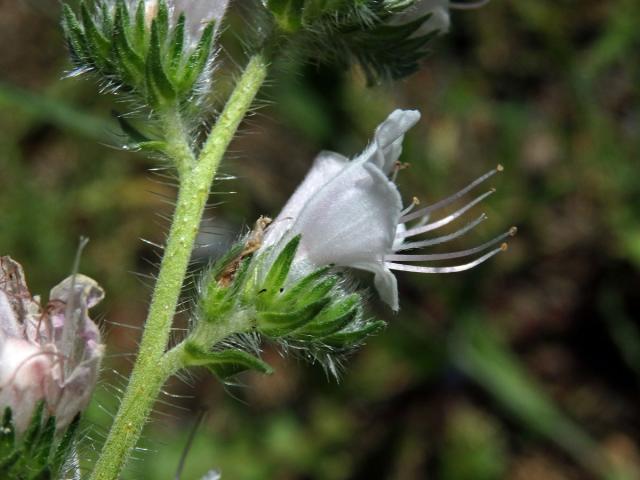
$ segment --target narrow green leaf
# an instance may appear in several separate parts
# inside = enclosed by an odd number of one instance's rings
[[[268,374],[274,373],[272,367],[260,359],[244,351],[235,349],[231,349],[220,351],[209,352],[192,343],[185,345],[185,354],[184,363],[188,366],[203,366],[208,368],[221,378],[225,378],[246,370],[255,370],[261,373]]]
[[[122,131],[128,138],[130,140],[136,143],[140,143],[147,142],[150,140],[146,135],[141,132],[124,116],[115,111],[112,111],[112,115],[117,121]]]
[[[57,473],[61,471],[69,457],[73,452],[75,437],[80,425],[80,415],[76,415],[76,416],[66,430],[56,449],[51,462],[52,470]]]
[[[185,95],[191,91],[194,85],[206,67],[213,46],[214,22],[207,25],[203,31],[199,42],[186,63],[182,77],[178,85],[181,95]]]
[[[342,331],[323,338],[323,342],[337,347],[350,348],[360,344],[369,336],[378,332],[384,328],[386,324],[383,321],[378,320],[372,321],[365,324],[359,328],[351,330]]]
[[[0,457],[5,457],[8,453],[12,451],[15,445],[15,430],[12,416],[12,412],[10,407],[6,407],[3,415],[2,426],[0,433]]]
[[[356,319],[359,312],[359,307],[361,299],[359,295],[354,293],[324,309],[314,320],[295,333],[305,335],[321,338],[338,332],[346,327]]]
[[[292,312],[282,313],[284,312],[261,312],[257,314],[257,323],[259,331],[265,335],[274,338],[283,337],[311,322],[318,313],[330,302],[330,298],[326,297],[307,305],[300,309]]]
[[[330,265],[316,270],[299,281],[290,288],[283,292],[281,297],[280,302],[285,303],[290,303],[304,295],[304,293],[314,286],[319,279],[329,272],[332,267]]]
[[[142,151],[149,152],[166,152],[167,148],[167,143],[163,141],[157,140],[149,140],[151,141],[140,142],[131,144],[127,146],[129,149]]]
[[[288,275],[300,241],[301,237],[299,234],[286,244],[272,265],[261,287],[265,289],[264,298],[273,298],[276,294],[280,293],[280,290],[284,285]]]
[[[172,78],[176,79],[178,70],[181,63],[185,37],[185,26],[186,18],[184,13],[180,13],[179,17],[174,28],[170,43],[169,58],[169,64]]]
[[[167,76],[164,69],[162,59],[162,54],[161,39],[159,31],[159,24],[154,20],[151,26],[151,36],[147,60],[147,77],[148,83],[154,94],[163,104],[174,99],[176,93],[173,86]]]
[[[133,42],[137,50],[144,53],[146,48],[146,42],[147,34],[145,14],[146,10],[144,0],[139,0],[136,9],[133,30]]]
[[[23,456],[23,452],[19,449],[17,449],[4,458],[0,459],[0,473],[4,476],[1,478],[8,478],[9,473],[17,463],[21,460]]]
[[[111,49],[110,41],[101,33],[95,23],[92,15],[84,2],[81,2],[81,18],[84,29],[87,48],[90,50],[92,59],[98,68],[103,69],[107,68],[109,64],[110,49]]]
[[[56,427],[55,417],[51,416],[50,415],[42,428],[38,437],[32,448],[32,458],[36,465],[45,465],[53,448],[53,444]]]
[[[317,301],[326,296],[333,288],[336,284],[339,279],[335,276],[328,276],[317,283],[305,293],[300,295],[298,299],[297,304],[306,304]]]
[[[23,447],[26,451],[32,452],[42,428],[42,422],[44,414],[44,401],[40,401],[33,414],[29,425],[24,434],[22,443]]]
[[[51,470],[49,466],[44,466],[40,471],[28,477],[29,479],[30,480],[53,480],[53,474],[52,476]]]
[[[62,24],[68,46],[73,60],[77,63],[81,63],[86,62],[90,55],[89,51],[85,44],[84,32],[75,14],[66,2],[63,6],[63,17]]]
[[[114,19],[113,43],[118,59],[128,75],[139,82],[140,77],[144,74],[144,63],[143,59],[131,44],[129,36],[131,25],[127,8],[123,0],[119,0],[116,4],[116,11]]]
[[[161,42],[164,43],[167,39],[169,27],[169,12],[166,0],[160,0],[158,6],[158,12],[156,17],[153,21],[157,22],[158,27],[158,35]]]

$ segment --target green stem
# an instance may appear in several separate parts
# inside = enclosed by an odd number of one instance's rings
[[[114,480],[118,478],[128,458],[135,447],[156,399],[167,378],[180,367],[175,355],[165,353],[175,312],[203,212],[216,171],[239,125],[252,103],[266,76],[267,64],[263,56],[259,54],[251,58],[193,167],[181,178],[178,199],[152,299],[137,359],[117,414],[102,451],[90,478],[94,480]]]
[[[190,144],[190,136],[185,125],[182,117],[176,107],[173,107],[164,111],[160,112],[161,125],[165,136],[166,146],[165,153],[172,159],[181,179],[187,175],[197,162]]]

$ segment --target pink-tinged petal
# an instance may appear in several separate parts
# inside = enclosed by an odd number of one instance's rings
[[[59,392],[55,381],[57,373],[57,360],[55,352],[45,350],[25,340],[14,338],[9,338],[0,343],[0,408],[11,407],[17,433],[23,432],[28,425],[37,404],[42,400],[57,396]]]
[[[52,318],[57,318],[63,314],[64,320],[61,332],[55,332],[56,344],[61,352],[70,359],[72,365],[81,361],[87,339],[99,343],[99,335],[97,335],[97,329],[88,315],[88,309],[95,305],[104,298],[104,290],[92,279],[79,273],[68,277],[50,291],[49,311]],[[92,338],[85,338],[88,331]],[[58,318],[56,324],[60,323]]]

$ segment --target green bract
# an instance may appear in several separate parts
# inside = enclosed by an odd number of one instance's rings
[[[198,93],[198,83],[208,72],[213,49],[214,29],[213,21],[207,25],[195,46],[185,46],[185,17],[181,14],[175,22],[170,22],[167,4],[164,0],[159,1],[157,13],[152,19],[146,16],[144,1],[140,0],[135,9],[129,7],[125,0],[107,1],[99,1],[91,8],[83,1],[80,5],[80,16],[76,15],[68,5],[64,5],[63,26],[72,59],[79,72],[90,70],[97,72],[110,87],[124,89],[139,96],[153,108],[160,108],[193,99]]]
[[[417,70],[420,62],[428,53],[427,46],[438,32],[434,30],[424,34],[418,30],[430,18],[430,14],[420,16],[400,25],[392,24],[392,18],[411,9],[416,2],[411,0],[264,0],[264,4],[273,16],[275,28],[282,38],[288,39],[294,48],[303,48],[308,56],[322,62],[335,63],[345,66],[355,62],[361,66],[370,84],[387,78],[396,79],[404,77]]]
[[[303,352],[312,360],[316,360],[331,368],[333,356],[351,351],[362,344],[368,336],[380,330],[385,322],[369,320],[363,317],[362,298],[358,293],[349,293],[330,266],[319,269],[301,278],[296,277],[293,262],[300,239],[299,235],[293,239],[276,255],[270,250],[258,256],[248,253],[246,244],[239,244],[213,266],[201,285],[198,309],[200,314],[194,322],[194,328],[183,344],[182,363],[186,366],[205,366],[222,379],[248,368],[269,374],[272,368],[259,358],[259,338],[263,337]]]
[[[0,477],[4,480],[52,480],[62,478],[79,478],[75,440],[79,422],[79,415],[60,436],[56,435],[56,426],[55,417],[45,417],[44,402],[41,402],[35,412],[27,429],[22,436],[17,437],[12,417],[12,410],[8,406],[3,413],[0,429]]]

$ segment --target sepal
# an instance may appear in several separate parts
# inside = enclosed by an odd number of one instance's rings
[[[206,93],[201,87],[207,83],[199,81],[209,74],[214,51],[213,47],[215,34],[214,21],[210,21],[199,37],[186,42],[185,15],[179,15],[175,21],[170,18],[167,0],[160,0],[157,12],[153,18],[149,18],[143,0],[133,6],[133,2],[100,0],[90,9],[83,0],[80,4],[80,13],[78,17],[67,3],[63,5],[62,25],[72,59],[78,73],[93,71],[98,74],[109,88],[128,91],[141,99],[155,110],[167,105],[182,104],[199,98]]]
[[[225,379],[240,372],[248,370],[254,370],[264,374],[273,374],[273,369],[267,363],[245,351],[237,349],[228,349],[217,351],[207,351],[195,344],[188,341],[184,349],[183,365],[188,366],[199,366],[206,367],[220,379]]]
[[[325,266],[303,276],[297,274],[296,257],[301,236],[293,237],[279,251],[269,248],[255,256],[255,248],[264,231],[257,227],[245,240],[232,247],[229,252],[211,266],[199,288],[198,314],[194,320],[192,330],[185,341],[185,365],[205,365],[217,376],[222,379],[248,369],[269,373],[272,369],[255,355],[259,350],[259,339],[263,338],[282,345],[286,351],[306,351],[305,358],[330,362],[333,355],[346,353],[361,345],[368,336],[378,331],[385,323],[368,320],[363,317],[363,300],[361,295],[349,292],[332,266]]]
[[[431,11],[419,16],[413,13],[418,7],[419,0],[363,0],[356,2],[341,0],[264,0],[264,5],[272,15],[274,27],[281,38],[294,40],[296,46],[301,46],[309,58],[346,67],[354,63],[360,65],[370,85],[389,78],[398,79],[409,75],[418,69],[420,62],[428,53],[428,46],[440,30],[423,28],[432,16]],[[397,19],[406,17],[407,21],[398,22]]]
[[[58,478],[76,478],[75,471],[76,440],[79,423],[78,415],[64,431],[56,433],[56,421],[54,416],[45,416],[45,405],[42,401],[35,410],[29,425],[20,438],[16,434],[11,410],[8,406],[4,411],[0,433],[0,478],[8,480],[52,480]]]

